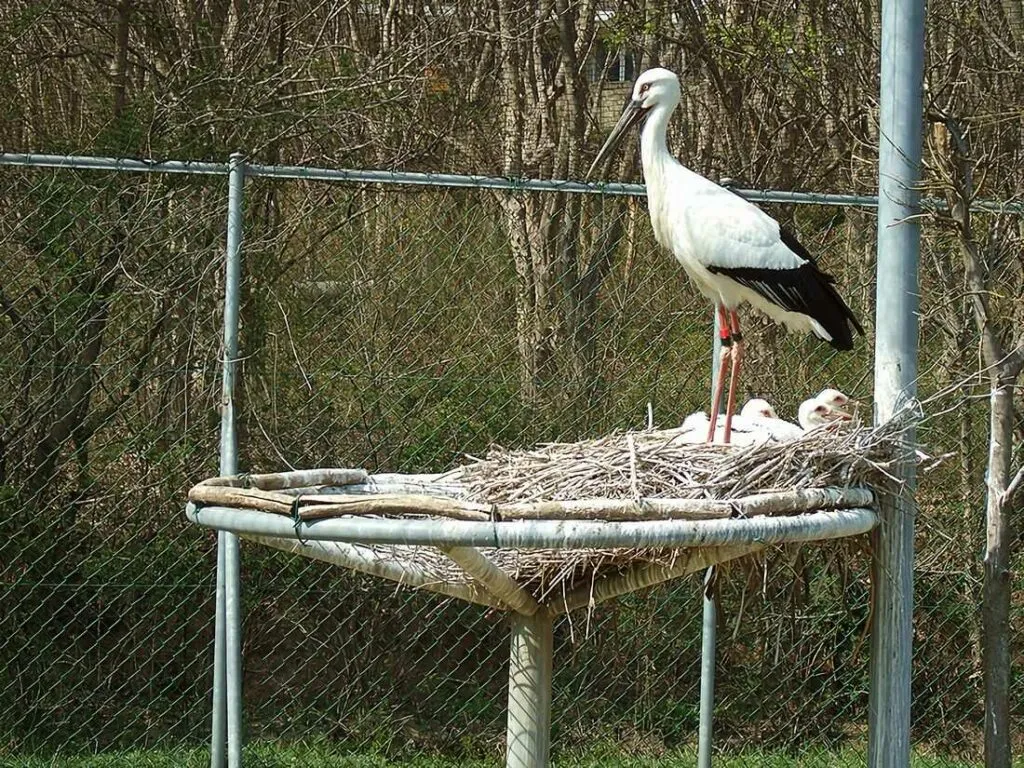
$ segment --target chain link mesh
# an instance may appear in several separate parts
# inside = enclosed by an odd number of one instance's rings
[[[216,473],[226,184],[221,179],[4,168],[0,225],[0,509],[0,759],[107,753],[131,748],[195,758],[208,736],[215,537],[184,522],[182,506],[188,486]],[[247,472],[344,465],[404,473],[440,471],[496,442],[511,447],[643,426],[651,402],[656,425],[668,426],[707,406],[711,343],[710,309],[653,241],[642,199],[249,179],[246,190],[239,423],[241,464]],[[503,616],[251,545],[243,545],[245,712],[252,756],[273,765],[286,753],[311,766],[326,755],[359,756],[385,764],[428,760],[495,763],[503,742],[508,632]],[[741,765],[863,764],[866,743],[869,555],[864,541],[837,548],[772,552],[760,563],[724,567],[720,588],[716,750]],[[559,765],[595,765],[636,758],[670,766],[692,754],[697,729],[701,588],[694,577],[562,620],[556,625],[553,731]],[[919,765],[947,766],[979,759],[982,717],[978,620],[987,411],[983,399],[966,399],[961,407],[933,419],[921,439],[935,452],[959,452],[921,482],[916,571],[914,741]],[[791,418],[799,401],[831,384],[870,400],[871,335],[840,357],[750,317],[745,395],[766,397]],[[856,312],[872,325],[874,213],[830,206],[772,208],[835,275]],[[924,326],[921,390],[942,390],[972,368],[970,343]],[[926,296],[940,278],[924,259],[923,290]],[[951,246],[928,233],[926,255]]]

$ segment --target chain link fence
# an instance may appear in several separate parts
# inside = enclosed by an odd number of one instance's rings
[[[209,726],[216,537],[184,522],[186,488],[216,473],[226,185],[222,177],[4,167],[0,227],[0,603],[0,760],[17,764],[139,749],[144,761],[202,762]],[[656,425],[668,426],[707,406],[711,339],[711,310],[653,241],[642,198],[626,195],[258,178],[246,182],[239,421],[241,466],[247,472],[336,465],[410,473],[441,471],[496,442],[509,448],[645,425],[650,404]],[[257,763],[390,764],[497,764],[503,739],[508,633],[502,615],[255,546],[243,545],[245,707],[250,755]],[[720,584],[716,751],[741,765],[863,764],[866,738],[869,564],[866,540],[839,548],[791,550],[723,568]],[[683,765],[696,745],[701,586],[694,577],[556,623],[553,730],[559,765]],[[979,621],[986,402],[967,398],[962,407],[933,419],[921,439],[934,451],[958,454],[921,481],[916,577],[914,743],[920,765],[947,766],[979,761],[982,714]],[[833,273],[870,333],[851,354],[837,356],[813,340],[792,338],[756,318],[749,322],[746,395],[765,397],[791,419],[799,401],[831,385],[870,401],[874,263],[874,212],[853,207],[790,204],[771,209]],[[922,391],[943,389],[972,369],[971,343],[926,323],[922,341]],[[928,296],[950,242],[926,232],[923,289]]]

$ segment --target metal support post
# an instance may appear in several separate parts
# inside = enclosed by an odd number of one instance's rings
[[[226,666],[225,643],[225,596],[224,567],[225,539],[229,534],[224,531],[217,531],[216,591],[215,606],[214,674],[212,702],[211,749],[211,768],[224,768],[226,759],[226,701],[225,670]]]
[[[703,582],[703,613],[698,741],[698,768],[710,768],[713,737],[713,726],[715,682],[717,616],[716,589],[714,585],[715,565],[706,570]]]
[[[923,62],[925,38],[925,0],[882,0],[878,236],[874,399],[876,424],[887,420],[909,399],[916,395],[918,327],[920,228],[919,224]],[[899,498],[881,497],[879,510],[880,525],[874,535],[873,590],[874,605],[871,638],[868,761],[873,768],[905,768],[910,762],[910,728],[914,529],[915,506],[910,492]],[[912,493],[915,479],[914,466],[908,462],[896,471]]]
[[[546,610],[539,610],[532,616],[516,613],[511,614],[511,641],[509,673],[506,768],[545,768],[549,762],[553,651],[553,619]]]
[[[217,605],[211,753],[211,767],[218,768],[224,765],[225,751],[229,768],[241,766],[242,736],[242,682],[240,558],[238,537],[234,533],[222,532],[218,536]],[[230,156],[225,272],[224,329],[224,354],[222,366],[221,436],[220,445],[220,472],[223,477],[238,473],[238,446],[234,400],[238,352],[241,269],[242,216],[245,172],[244,158],[239,152]]]
[[[713,583],[716,573],[714,565],[706,570],[702,586],[702,632],[698,746],[698,768],[710,768],[713,736],[713,728],[717,617],[716,592]],[[713,319],[714,327],[712,357],[712,377],[711,390],[713,395],[716,388],[721,354],[720,324],[717,311],[713,309]]]

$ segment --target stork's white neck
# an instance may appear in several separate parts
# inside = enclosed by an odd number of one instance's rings
[[[668,121],[675,107],[674,103],[656,105],[648,116],[641,133],[641,158],[647,194],[647,203],[654,235],[657,242],[664,247],[671,248],[670,231],[666,224],[667,203],[665,178],[670,175],[670,168],[681,166],[668,150],[666,137]]]
[[[649,192],[653,180],[662,175],[666,164],[677,164],[676,160],[671,156],[667,146],[667,128],[670,117],[676,105],[672,102],[655,106],[651,111],[647,118],[641,133],[641,158],[645,179]]]

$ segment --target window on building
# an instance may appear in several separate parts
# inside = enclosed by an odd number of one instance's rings
[[[608,82],[630,82],[636,77],[636,64],[637,58],[636,54],[621,47],[613,48],[602,42],[598,44],[595,54],[595,65],[592,69],[592,80],[602,79]]]

